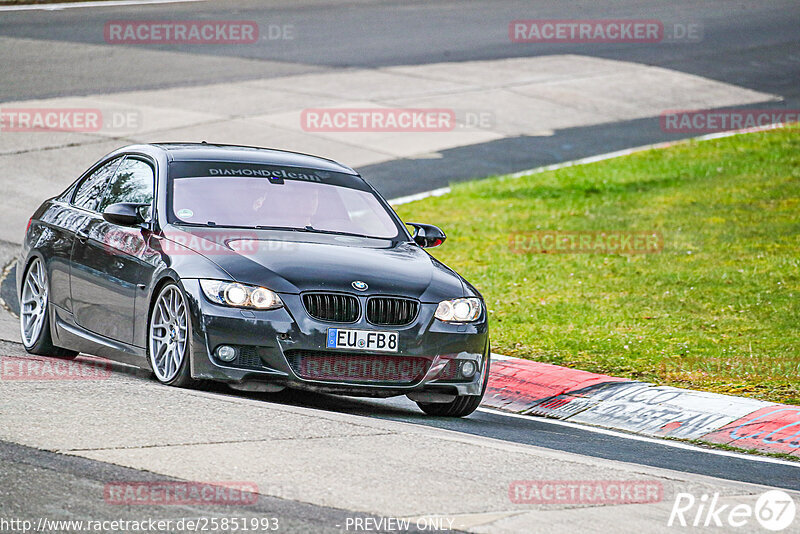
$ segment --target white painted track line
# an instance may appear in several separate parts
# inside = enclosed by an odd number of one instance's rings
[[[729,137],[744,134],[770,130],[786,126],[788,124],[780,123],[775,123],[769,125],[751,128],[736,130],[732,130],[672,141],[660,142],[587,157],[579,159],[521,171],[506,176],[509,178],[517,178],[532,174],[574,166],[588,164],[629,155],[644,151],[666,148],[676,145],[691,142],[697,142]]]
[[[13,5],[9,6],[0,6],[0,12],[5,11],[31,11],[35,10],[46,11],[54,11],[66,9],[77,8],[115,7],[124,6],[139,6],[175,3],[200,2],[205,0],[109,0],[94,2],[90,1],[82,2],[73,2],[42,4]]]
[[[429,191],[396,198],[388,201],[390,205],[399,205],[416,201],[431,197],[433,197],[445,195],[451,192],[451,187],[444,187]]]
[[[800,468],[800,462],[789,461],[771,457],[739,453],[717,449],[709,449],[678,441],[658,438],[653,438],[595,427],[594,426],[549,418],[523,415],[486,408],[478,408],[478,411],[492,414],[567,427],[615,437],[661,445],[674,448],[709,454],[765,463],[785,465]]]
[[[588,164],[630,155],[644,151],[665,148],[680,144],[724,138],[744,134],[765,131],[787,126],[782,122],[758,127],[720,132],[689,138],[645,145],[568,161],[525,170],[506,175],[498,176],[497,179],[519,178],[525,176],[575,166]],[[442,196],[451,192],[451,187],[444,187],[411,195],[388,200],[389,205],[399,205],[425,199],[431,197]]]

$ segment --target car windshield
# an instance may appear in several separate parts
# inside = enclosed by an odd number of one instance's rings
[[[399,232],[394,220],[372,192],[340,185],[286,178],[241,176],[191,176],[172,179],[172,212],[177,223],[255,228],[271,228],[351,234],[379,238],[396,238]]]

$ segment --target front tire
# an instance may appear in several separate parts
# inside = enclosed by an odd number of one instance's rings
[[[474,412],[479,406],[482,400],[487,387],[490,368],[490,359],[491,351],[489,350],[487,356],[485,373],[482,387],[480,395],[463,395],[448,403],[430,403],[416,402],[420,409],[428,415],[442,417],[464,417]]]
[[[25,273],[20,300],[20,332],[23,346],[27,352],[32,354],[67,359],[73,359],[77,356],[78,352],[55,346],[52,341],[49,312],[49,286],[45,264],[41,258],[37,257],[30,262]]]
[[[161,288],[154,302],[148,326],[148,360],[157,380],[164,384],[177,387],[193,387],[199,382],[190,377],[190,350],[191,328],[188,310],[182,290],[174,283],[168,283]]]

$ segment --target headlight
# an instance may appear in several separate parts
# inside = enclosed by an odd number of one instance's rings
[[[261,309],[272,309],[282,307],[283,303],[278,295],[267,288],[242,284],[234,282],[200,279],[200,285],[207,298],[214,303],[228,306]]]
[[[450,322],[468,322],[475,321],[481,315],[482,307],[480,299],[476,298],[459,298],[440,302],[435,313],[435,317],[441,321]]]

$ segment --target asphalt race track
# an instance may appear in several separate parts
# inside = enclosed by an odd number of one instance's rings
[[[800,56],[797,51],[797,3],[792,1],[758,2],[641,2],[625,0],[611,3],[582,2],[576,6],[555,0],[540,2],[501,0],[490,1],[398,2],[233,1],[222,7],[213,2],[48,11],[6,12],[0,18],[0,46],[7,51],[2,58],[4,77],[0,92],[1,102],[275,78],[340,69],[371,69],[441,63],[571,54],[656,66],[731,84],[782,98],[776,107],[795,108],[800,100]],[[433,189],[454,181],[519,170],[684,136],[662,132],[657,121],[642,119],[563,129],[545,137],[514,137],[445,150],[438,159],[404,159],[358,167],[388,198]],[[530,18],[658,18],[672,24],[701,24],[703,40],[646,45],[558,43],[522,44],[509,42],[508,25],[511,20]],[[103,43],[103,28],[106,21],[122,19],[191,19],[199,14],[207,20],[234,18],[257,21],[261,26],[291,26],[293,39],[264,39],[255,45],[160,45],[103,47],[103,55],[90,53]],[[397,186],[398,176],[414,176]]]
[[[273,144],[322,153],[351,164],[389,198],[427,191],[457,181],[520,170],[687,136],[661,129],[658,114],[673,107],[800,108],[800,3],[793,1],[616,2],[510,1],[226,1],[36,10],[0,10],[0,110],[7,107],[94,107],[128,110],[144,118],[144,127],[87,133],[0,133],[0,268],[11,264],[30,212],[46,197],[59,191],[90,164],[115,147],[134,142],[187,139]],[[411,518],[412,532],[419,517],[446,517],[452,529],[477,532],[675,532],[667,523],[676,494],[720,495],[720,503],[752,505],[765,489],[782,488],[800,497],[800,463],[731,452],[483,409],[461,420],[428,418],[408,399],[370,400],[304,393],[243,394],[220,387],[203,393],[162,387],[146,372],[114,364],[107,374],[92,380],[0,381],[0,532],[3,519],[170,519],[210,517],[277,517],[284,532],[398,531],[380,518]],[[332,105],[437,106],[455,102],[468,112],[490,111],[490,125],[419,142],[390,136],[314,135],[297,127],[299,109]],[[531,19],[660,19],[669,27],[696,25],[703,30],[700,40],[648,44],[512,43],[508,34],[509,21]],[[254,20],[263,37],[253,45],[108,45],[102,30],[109,20]],[[515,480],[657,480],[665,489],[660,503],[551,507],[513,502],[508,491]],[[117,505],[104,498],[106,485],[121,481],[244,481],[258,485],[258,502],[237,506],[191,505]],[[0,308],[0,360],[24,357],[15,316]],[[659,85],[674,89],[667,99],[627,102]],[[3,281],[2,298],[14,308],[10,279]],[[754,522],[736,532],[765,532]],[[503,85],[502,72],[513,78],[522,70],[525,76]],[[557,95],[547,91],[550,84],[561,84]]]

